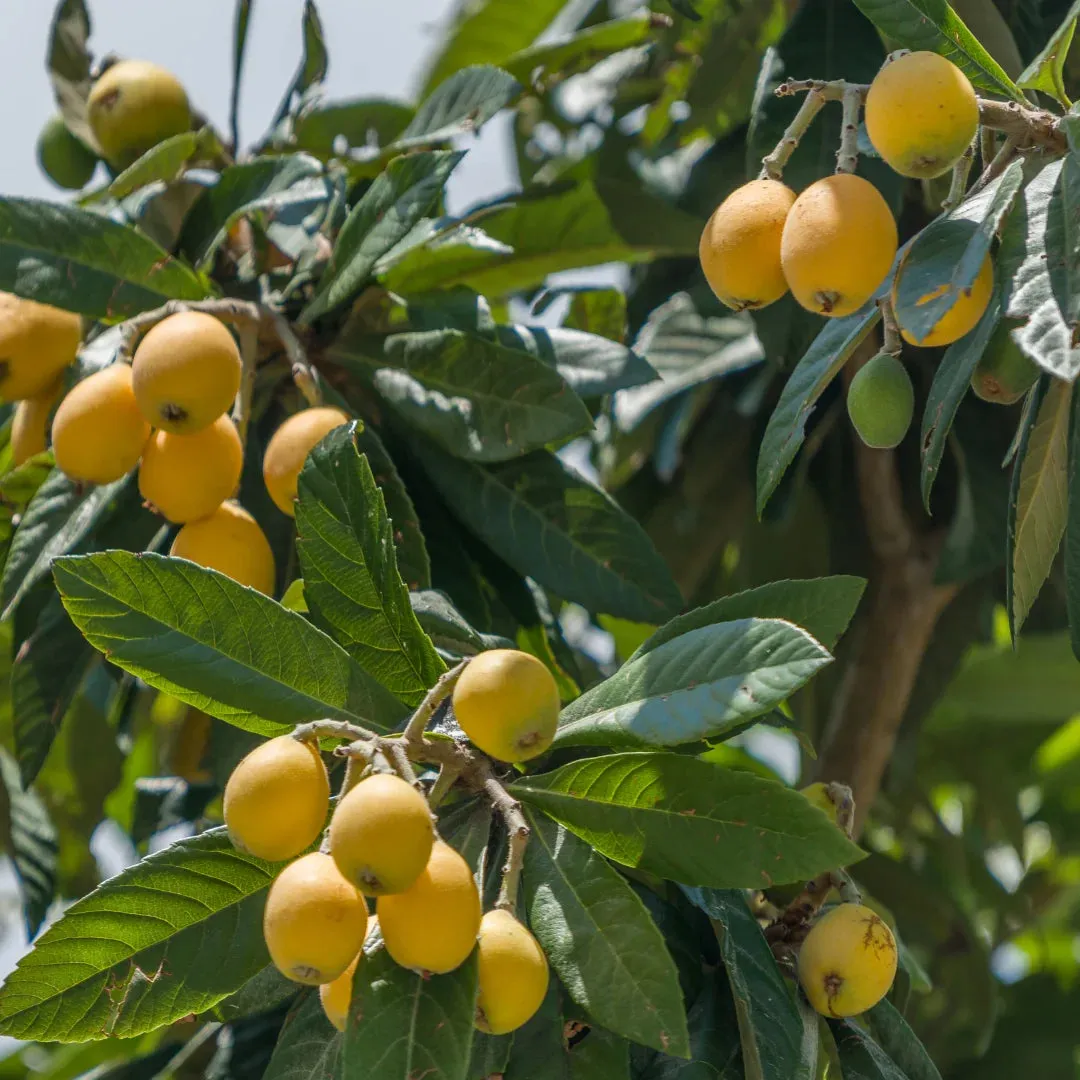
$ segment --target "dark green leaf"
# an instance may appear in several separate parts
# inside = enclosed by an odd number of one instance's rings
[[[393,145],[402,148],[445,141],[459,134],[476,131],[489,119],[512,102],[521,89],[517,81],[505,71],[491,65],[476,65],[459,70],[441,83],[421,104],[412,120]]]
[[[450,509],[515,570],[590,610],[642,621],[661,619],[682,604],[669,570],[640,526],[605,493],[569,470],[554,455],[538,452],[521,459],[487,467],[455,459],[420,441],[413,447]]]
[[[323,717],[336,717],[386,732],[403,718],[406,708],[360,669],[338,645],[300,615],[218,573],[178,559],[113,551],[56,560],[53,573],[68,612],[89,641],[119,667],[207,713],[258,734],[279,735],[295,724]]]
[[[349,1019],[344,1044],[343,1069],[348,1076],[408,1080],[418,1076],[430,1080],[466,1080],[473,1037],[477,978],[475,955],[450,974],[426,977],[395,965],[384,948],[365,956],[355,973]]]
[[[532,833],[525,861],[523,883],[528,922],[570,997],[601,1025],[636,1042],[685,1058],[689,1052],[688,1034],[677,971],[660,934],[639,898],[600,855],[542,814],[529,812]]]
[[[433,589],[410,593],[410,602],[421,626],[429,636],[437,649],[458,656],[471,656],[487,648],[514,647],[508,640],[482,634],[472,627],[455,607],[446,594]]]
[[[0,990],[0,1031],[18,1038],[67,1043],[137,1035],[209,1008],[242,985],[268,962],[261,926],[264,892],[274,876],[270,865],[234,850],[222,828],[171,845],[118,875],[67,909],[63,917],[45,932]]]
[[[626,339],[627,327],[627,300],[625,294],[616,289],[598,288],[582,288],[571,291],[571,303],[564,322],[566,328],[579,330],[607,338],[612,341],[621,343]]]
[[[867,584],[866,579],[843,574],[823,578],[776,581],[724,597],[672,619],[646,639],[630,658],[632,660],[687,632],[714,624],[745,619],[782,619],[803,629],[828,649],[834,648],[852,620]]]
[[[1017,79],[1017,85],[1020,89],[1041,91],[1055,98],[1066,108],[1072,106],[1065,88],[1065,67],[1080,12],[1080,2],[1073,2],[1061,23],[1040,52],[1029,64]]]
[[[1073,650],[1077,658],[1080,659],[1080,395],[1074,392],[1069,441],[1068,505],[1065,547],[1065,571],[1069,624]]]
[[[0,197],[0,288],[24,297],[109,322],[120,321],[172,299],[193,300],[206,298],[211,290],[190,268],[134,229],[77,207],[38,200]]]
[[[626,1039],[593,1025],[580,1041],[574,1044],[569,1053],[570,1074],[571,1080],[630,1080],[629,1063],[629,1045]]]
[[[233,59],[229,114],[229,128],[233,154],[238,153],[240,148],[239,121],[239,107],[241,86],[251,13],[253,0],[236,0],[233,30]]]
[[[650,13],[642,13],[589,26],[574,33],[560,35],[519,51],[506,58],[502,66],[519,80],[526,81],[536,70],[565,72],[591,65],[614,53],[640,44],[648,39],[653,26]]]
[[[385,171],[379,175],[350,213],[340,231],[330,260],[314,296],[301,313],[301,320],[308,323],[352,298],[369,278],[377,260],[402,239],[417,222],[429,212],[439,198],[448,176],[463,156],[462,152],[428,151],[405,155],[394,159]]]
[[[834,1037],[844,1080],[910,1080],[899,1066],[866,1034],[852,1020],[828,1021]]]
[[[857,312],[844,318],[829,320],[789,376],[763,436],[757,463],[757,510],[759,517],[804,441],[806,422],[818,399],[842,368],[856,348],[875,327],[881,316],[875,297]]]
[[[1068,438],[1071,410],[1072,386],[1044,374],[1024,415],[1025,428],[1015,463],[1009,507],[1008,556],[1007,568],[1010,626],[1015,640],[1040,590],[1049,575],[1065,531],[1067,518],[1069,449]]]
[[[674,11],[694,21],[700,21],[702,17],[694,7],[690,0],[667,0]]]
[[[896,45],[916,51],[923,50],[940,53],[960,68],[977,88],[1004,97],[1026,103],[1022,94],[1001,67],[972,34],[945,0],[855,0],[858,7]]]
[[[164,140],[149,150],[116,177],[104,192],[108,197],[119,200],[146,186],[159,181],[170,182],[176,180],[192,161],[217,158],[222,152],[220,141],[211,127],[205,127],[196,132],[184,132]]]
[[[91,58],[87,45],[91,30],[91,20],[84,0],[63,0],[57,5],[50,30],[47,63],[48,72],[54,96],[67,128],[88,146],[95,147],[96,143],[87,119],[86,103],[92,85],[91,70]]]
[[[858,860],[862,853],[826,815],[796,791],[747,772],[726,769],[687,755],[656,753],[630,753],[583,759],[547,773],[513,782],[510,789],[527,804],[538,807],[612,860],[685,884],[727,888],[761,888],[807,879],[820,872]]]
[[[828,651],[805,631],[783,620],[746,618],[728,622],[708,622],[638,653],[609,678],[586,692],[562,710],[556,746],[593,745],[617,747],[674,746],[720,737],[777,706],[832,660]]]
[[[890,1001],[886,998],[865,1014],[871,1034],[882,1049],[903,1072],[907,1080],[941,1080],[941,1075],[926,1050],[902,1015]]]
[[[294,123],[293,140],[298,148],[322,158],[334,157],[334,143],[340,136],[349,148],[366,148],[373,133],[379,145],[385,146],[401,133],[413,117],[415,109],[401,102],[378,98],[361,98],[345,101],[322,103],[304,112]]]
[[[505,1070],[505,1080],[570,1080],[570,1065],[564,1037],[564,1019],[561,1006],[561,994],[557,980],[551,979],[543,1002],[533,1018],[514,1033],[509,1062]]]
[[[368,674],[406,704],[416,706],[445,668],[413,614],[407,589],[398,572],[394,554],[393,527],[366,458],[360,454],[353,438],[352,424],[330,433],[309,455],[299,477],[299,500],[296,508],[297,550],[303,575],[305,597],[316,622],[323,625]]]
[[[486,1080],[493,1076],[504,1077],[513,1043],[513,1035],[493,1036],[478,1031],[474,1034],[470,1061],[466,1075],[468,1080]]]
[[[303,53],[299,67],[276,112],[273,123],[274,127],[289,113],[298,99],[302,99],[307,91],[323,82],[327,74],[329,59],[320,18],[314,0],[305,0],[302,23]]]
[[[410,425],[424,432],[455,456],[477,461],[503,461],[587,431],[592,426],[589,412],[555,369],[528,353],[458,330],[449,329],[391,335],[381,340],[344,334],[328,352],[328,358],[361,370],[377,391]]]

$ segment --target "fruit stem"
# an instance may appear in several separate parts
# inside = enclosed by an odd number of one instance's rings
[[[315,371],[311,365],[303,344],[292,328],[288,320],[278,312],[267,309],[269,319],[291,363],[293,381],[311,408],[322,404],[323,397]]]
[[[462,773],[462,768],[450,762],[445,762],[440,765],[437,777],[427,796],[428,805],[432,811],[436,810]]]
[[[975,147],[978,140],[978,134],[962,155],[953,166],[949,192],[941,205],[942,213],[949,213],[963,201],[974,158]]]
[[[883,352],[899,358],[902,348],[902,340],[890,295],[885,295],[878,302],[883,324]]]
[[[427,726],[439,706],[449,697],[465,669],[467,660],[460,663],[443,674],[429,691],[410,719],[403,733],[403,739],[409,746],[411,751],[420,745]]]
[[[1017,136],[1010,134],[1006,138],[997,153],[972,187],[968,196],[973,196],[982,190],[1001,174],[1016,154],[1020,146],[1020,142]]]
[[[478,767],[478,775],[482,783],[482,789],[494,808],[502,815],[508,834],[508,856],[502,871],[502,879],[495,907],[514,913],[526,847],[531,831],[519,802],[512,797],[494,775],[489,764],[485,762]]]
[[[257,324],[247,323],[238,328],[242,370],[241,380],[233,412],[233,418],[236,425],[242,446],[246,446],[255,379],[259,336]]]
[[[211,315],[223,321],[231,323],[239,328],[250,327],[256,328],[263,320],[263,313],[258,305],[242,300],[229,298],[200,301],[170,301],[160,307],[137,315],[122,324],[122,342],[118,358],[129,362],[138,341],[145,332],[172,315],[182,312],[193,311]]]
[[[376,739],[376,735],[360,726],[349,722],[330,719],[322,719],[297,725],[292,732],[292,737],[300,741],[312,742],[321,738],[337,738],[352,740],[372,741]]]
[[[418,779],[409,759],[406,746],[400,738],[378,739],[378,746],[395,772],[411,786],[422,793],[424,792],[423,786]]]
[[[818,113],[829,98],[815,87],[807,87],[808,92],[798,111],[773,151],[763,159],[759,179],[767,179],[780,180],[785,166]],[[776,94],[782,96],[781,92],[788,84],[786,83],[777,88]]]
[[[854,173],[858,162],[858,138],[859,116],[863,96],[858,86],[848,85],[843,92],[842,99],[843,114],[840,145],[837,154],[836,173]]]

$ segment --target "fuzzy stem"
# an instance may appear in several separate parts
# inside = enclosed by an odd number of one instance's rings
[[[269,318],[280,341],[292,365],[292,377],[295,384],[307,402],[309,406],[314,407],[322,404],[322,394],[314,369],[310,363],[304,346],[287,319],[278,312],[270,311]]]
[[[947,213],[959,206],[963,200],[974,159],[975,141],[973,140],[961,157],[953,166],[950,189],[941,206],[942,213]]]
[[[330,719],[323,719],[297,725],[292,732],[292,737],[298,740],[311,742],[321,738],[337,738],[353,740],[373,740],[377,738],[375,734],[358,725],[349,722]]]
[[[858,162],[858,131],[859,115],[862,99],[862,94],[857,86],[849,86],[843,91],[842,102],[843,114],[841,140],[837,156],[836,173],[854,173]]]
[[[239,327],[240,349],[242,364],[241,381],[233,411],[233,417],[237,427],[242,446],[246,446],[254,387],[257,362],[258,340],[258,324],[248,323]]]
[[[809,90],[797,113],[785,131],[781,139],[772,152],[763,159],[759,179],[768,179],[780,180],[785,166],[818,113],[824,105],[827,97],[816,89]],[[782,87],[777,89],[777,95],[781,92]]]
[[[883,335],[883,351],[895,357],[899,357],[902,349],[902,340],[890,296],[886,295],[877,302],[882,315]]]
[[[495,907],[514,913],[516,901],[525,852],[530,834],[530,829],[518,801],[513,798],[496,778],[488,765],[484,764],[479,770],[483,791],[495,809],[502,815],[508,834],[508,857],[503,869],[500,889]]]
[[[422,793],[424,789],[410,763],[407,746],[399,739],[379,739],[378,748],[386,757],[394,771],[411,786]]]
[[[420,744],[427,726],[437,709],[452,692],[465,669],[468,661],[463,661],[443,674],[429,691],[410,719],[403,733],[404,741],[412,746]]]
[[[985,169],[993,159],[996,153],[996,131],[992,128],[980,125],[978,132],[980,163],[981,167]]]
[[[231,298],[200,301],[170,301],[158,308],[141,313],[122,324],[123,340],[120,351],[121,359],[129,360],[141,336],[149,329],[175,314],[190,311],[205,313],[241,328],[246,327],[257,327],[263,320],[263,312],[257,304]]]
[[[1008,135],[995,156],[990,163],[984,170],[969,192],[970,195],[974,195],[986,187],[1001,174],[1017,153],[1020,143],[1018,138],[1014,135]]]
[[[442,802],[461,774],[461,768],[447,762],[441,765],[436,779],[427,796],[429,807],[434,811]]]

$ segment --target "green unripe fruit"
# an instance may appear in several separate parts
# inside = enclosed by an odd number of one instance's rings
[[[914,392],[911,380],[903,364],[895,357],[885,352],[875,356],[856,373],[848,389],[847,406],[851,422],[865,444],[870,447],[883,449],[895,447],[902,441],[910,425],[914,409]]]
[[[972,388],[977,397],[985,401],[1009,406],[1019,401],[1039,377],[1039,368],[1022,351],[1013,339],[1010,332],[1017,324],[1003,320],[996,328],[976,368],[971,380]]]
[[[42,171],[59,187],[71,190],[79,190],[89,182],[96,168],[98,160],[94,153],[70,132],[60,114],[55,114],[44,124],[37,141],[37,158]]]

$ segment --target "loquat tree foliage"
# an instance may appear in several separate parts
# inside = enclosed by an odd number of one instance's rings
[[[1076,1076],[1080,807],[1080,346],[1080,141],[1070,47],[1080,9],[1058,0],[658,0],[652,10],[621,0],[481,0],[461,7],[427,63],[414,102],[324,96],[330,54],[315,0],[302,5],[302,60],[264,136],[241,143],[236,117],[253,2],[235,3],[230,129],[218,132],[200,113],[200,88],[93,38],[86,0],[60,0],[46,56],[57,109],[37,143],[40,167],[69,196],[53,201],[0,196],[0,650],[10,688],[0,711],[0,829],[29,943],[0,989],[1,1079],[206,1080],[953,1080]],[[445,190],[484,127],[513,156],[520,186],[456,214]]]

